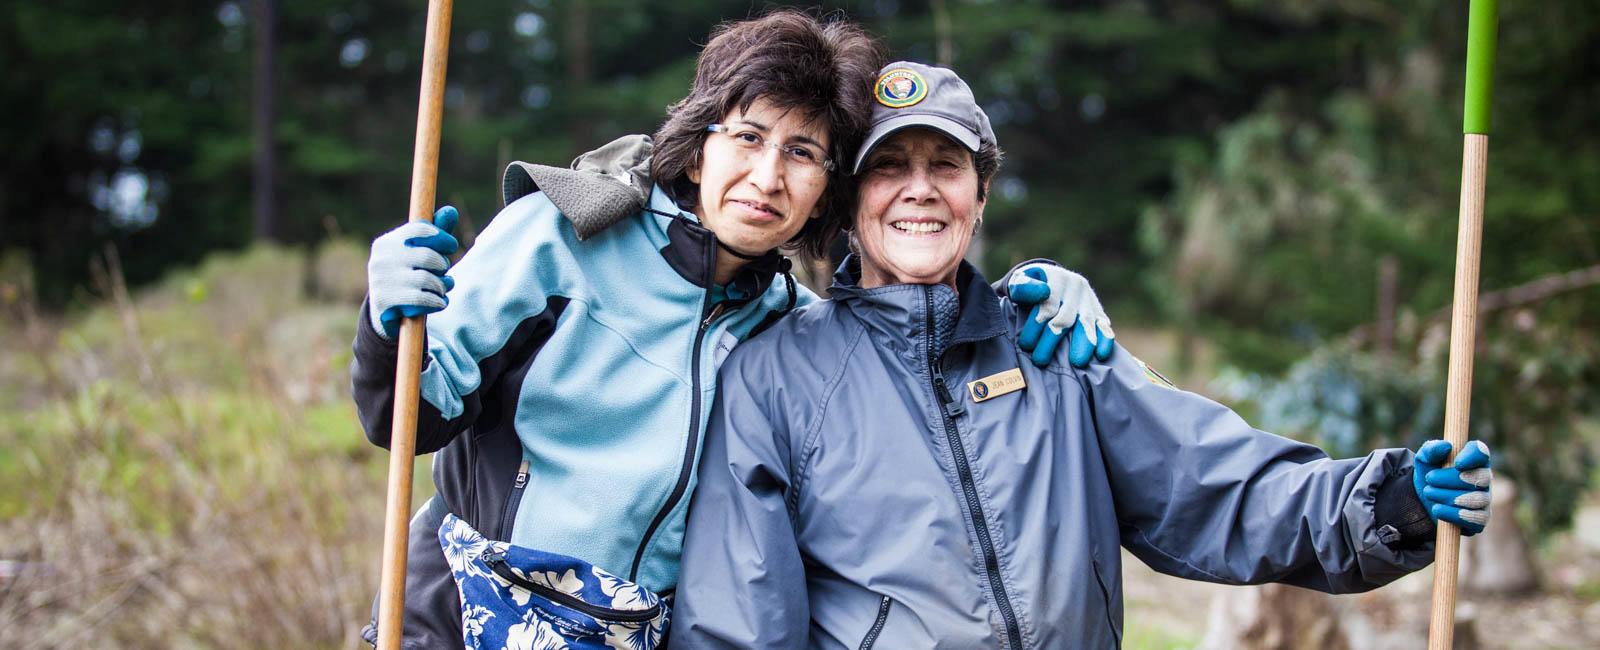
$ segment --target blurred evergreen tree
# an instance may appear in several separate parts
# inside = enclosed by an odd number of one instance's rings
[[[11,148],[0,185],[0,206],[11,229],[6,246],[24,249],[31,258],[42,299],[59,308],[88,280],[89,259],[107,243],[118,245],[131,283],[140,284],[219,249],[240,247],[251,241],[251,9],[246,0],[205,3],[198,7],[136,1],[70,0],[58,3],[12,3],[0,8],[0,59],[17,63],[0,84],[0,128]],[[728,4],[650,5],[602,0],[587,3],[524,0],[508,3],[459,3],[454,9],[438,200],[457,203],[480,227],[499,209],[498,177],[507,157],[558,164],[621,134],[654,131],[666,105],[686,92],[696,51],[718,21],[746,16],[749,6]],[[370,237],[405,220],[426,6],[397,0],[305,1],[278,5],[277,91],[278,197],[274,235],[287,243],[312,243],[334,231]]]
[[[1280,370],[1318,346],[1376,318],[1378,259],[1390,255],[1398,261],[1400,308],[1425,312],[1449,305],[1453,286],[1460,173],[1461,72],[1464,67],[1465,3],[1432,1],[1415,4],[1410,10],[1333,23],[1350,34],[1332,40],[1362,42],[1346,59],[1347,81],[1320,89],[1314,85],[1277,85],[1251,113],[1215,131],[1214,144],[1196,159],[1178,161],[1175,192],[1147,212],[1140,228],[1145,250],[1159,263],[1145,279],[1171,319],[1217,335],[1234,360],[1254,370]],[[1581,3],[1502,6],[1481,275],[1484,292],[1600,263],[1600,224],[1593,212],[1600,199],[1600,140],[1582,135],[1594,120],[1590,107],[1600,96],[1593,61],[1600,60],[1600,9]],[[1336,12],[1344,19],[1368,3],[1317,2],[1284,4],[1271,10],[1314,20]],[[1592,306],[1574,316],[1596,317]]]
[[[1121,322],[1175,321],[1216,335],[1250,368],[1281,369],[1329,336],[1373,319],[1374,259],[1397,258],[1404,305],[1429,309],[1448,301],[1458,157],[1459,75],[1465,8],[1460,2],[1378,3],[1343,0],[1097,0],[1089,2],[946,0],[951,64],[973,84],[1009,153],[988,209],[986,271],[1034,256],[1054,257],[1090,276]],[[59,306],[87,276],[86,257],[107,241],[117,242],[133,283],[250,239],[249,0],[227,0],[180,8],[144,1],[65,0],[0,8],[0,57],[20,62],[0,85],[6,141],[13,144],[0,191],[14,246],[31,252],[44,297]],[[652,131],[688,85],[695,53],[716,23],[761,11],[746,2],[633,3],[514,0],[508,3],[464,3],[455,8],[438,199],[458,204],[479,228],[498,208],[497,179],[507,158],[558,163],[619,134]],[[404,219],[425,9],[416,2],[306,0],[278,6],[278,235],[286,242],[313,242],[335,230],[368,238]],[[1596,98],[1596,9],[1578,0],[1504,7],[1483,283],[1489,288],[1584,264],[1600,255],[1594,218],[1600,143],[1588,134]],[[883,36],[896,57],[933,61],[939,45],[933,3],[878,0],[827,4]]]
[[[30,254],[41,295],[57,305],[88,278],[88,259],[105,241],[124,241],[123,257],[131,281],[149,280],[169,264],[196,260],[212,247],[241,244],[249,235],[249,128],[243,98],[249,91],[244,16],[237,8],[204,10],[150,1],[110,2],[68,0],[50,3],[8,3],[0,7],[0,59],[9,64],[0,85],[0,128],[8,149],[0,179],[0,206],[8,231],[6,247],[18,246]]]

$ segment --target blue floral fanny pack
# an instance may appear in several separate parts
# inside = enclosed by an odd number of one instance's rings
[[[452,514],[446,516],[437,534],[461,596],[464,643],[469,650],[623,649],[628,650],[652,650],[662,643],[669,616],[669,607],[657,594],[573,557],[514,546],[509,543],[489,540]]]

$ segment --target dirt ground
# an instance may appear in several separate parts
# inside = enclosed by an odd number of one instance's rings
[[[1489,596],[1463,593],[1458,596],[1458,619],[1471,620],[1470,629],[1458,628],[1455,647],[1459,649],[1480,648],[1485,650],[1564,649],[1600,649],[1600,551],[1584,547],[1569,532],[1537,554],[1544,575],[1540,591],[1526,596]],[[1200,648],[1215,601],[1247,587],[1230,587],[1173,578],[1154,572],[1125,551],[1123,558],[1126,633],[1125,646],[1131,650]],[[1431,568],[1420,571],[1386,587],[1365,594],[1330,597],[1330,608],[1342,613],[1341,626],[1350,637],[1353,648],[1422,648],[1426,643],[1432,576]]]

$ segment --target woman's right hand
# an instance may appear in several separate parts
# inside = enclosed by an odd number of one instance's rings
[[[447,257],[459,248],[457,240],[450,234],[458,220],[457,209],[448,205],[440,208],[433,214],[433,223],[418,221],[407,223],[377,238],[372,245],[368,265],[368,293],[369,317],[374,328],[384,339],[393,340],[396,336],[403,318],[421,316],[442,310],[449,303],[445,294],[454,286],[454,280],[445,274],[451,264]]]

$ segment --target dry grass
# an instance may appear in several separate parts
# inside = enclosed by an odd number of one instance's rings
[[[219,258],[130,297],[108,264],[94,304],[67,318],[43,318],[34,310],[17,260],[0,258],[0,648],[357,648],[376,582],[386,462],[383,453],[364,442],[349,402],[347,368],[365,255],[357,244],[326,247],[313,262],[296,252],[267,248]],[[1591,564],[1567,558],[1551,562],[1566,571],[1551,591],[1512,602],[1484,601],[1482,630],[1486,647],[1562,647],[1561,637],[1586,648],[1600,619],[1592,551],[1573,551]],[[1204,631],[1207,604],[1226,588],[1157,576],[1125,556],[1128,648],[1192,648]],[[1360,598],[1377,629],[1419,635],[1419,615],[1395,603],[1426,603],[1425,596],[1398,585]],[[1174,367],[1178,341],[1165,332],[1124,327],[1124,342],[1162,369]],[[431,490],[424,459],[419,459],[416,504]],[[314,273],[323,300],[306,298],[307,273]],[[1193,370],[1181,383],[1203,389],[1206,372]],[[1202,346],[1197,367],[1210,367],[1208,347]]]
[[[101,275],[99,304],[71,318],[53,322],[35,313],[24,282],[4,287],[5,323],[0,335],[0,538],[0,648],[110,647],[247,647],[302,648],[358,647],[376,579],[384,474],[383,454],[362,440],[348,396],[346,372],[356,304],[345,299],[318,305],[303,298],[305,260],[296,252],[265,248],[217,260],[134,298],[123,289],[113,259]]]

